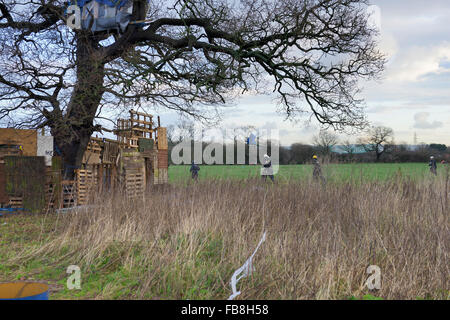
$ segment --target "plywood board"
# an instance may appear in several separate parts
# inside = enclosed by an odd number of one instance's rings
[[[6,182],[6,191],[11,200],[12,196],[17,197],[23,197],[23,204],[24,208],[33,212],[40,212],[45,206],[46,191],[45,187],[46,181],[46,169],[44,157],[21,157],[9,156],[4,158],[5,162]]]
[[[37,156],[37,130],[31,130],[8,128],[2,128],[0,131],[0,145],[17,145],[22,146],[23,150],[23,156]]]
[[[7,204],[9,201],[9,197],[7,193],[6,192],[6,178],[5,165],[1,163],[0,164],[0,204]]]
[[[37,156],[44,156],[45,158],[45,162],[46,166],[51,166],[52,164],[54,141],[53,136],[43,136],[38,134],[37,137]]]
[[[167,133],[167,128],[163,127],[159,127],[158,130],[158,149],[165,150],[169,149],[168,148]]]
[[[168,150],[158,150],[158,168],[163,168],[167,169],[168,167]]]
[[[84,154],[82,162],[85,164],[91,165],[92,164],[101,164],[100,153],[95,152],[87,150]]]

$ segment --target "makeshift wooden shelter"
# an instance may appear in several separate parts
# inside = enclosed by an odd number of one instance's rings
[[[128,198],[139,198],[151,191],[152,186],[168,183],[168,148],[166,128],[160,126],[160,118],[156,117],[157,125],[152,115],[131,110],[129,119],[118,119],[116,128],[112,131],[116,136],[116,140],[96,137],[92,137],[84,155],[81,168],[75,170],[75,180],[62,180],[63,160],[59,157],[52,157],[49,147],[53,148],[53,140],[40,134],[35,130],[0,129],[0,207],[19,208],[35,211],[41,211],[45,209],[65,208],[88,203],[91,195],[107,191],[122,190]],[[25,174],[19,172],[30,171]]]
[[[114,189],[120,189],[130,198],[142,197],[153,185],[164,184],[168,182],[168,151],[167,132],[166,128],[160,126],[160,118],[152,115],[132,110],[129,113],[129,119],[118,119],[116,127],[112,131],[116,136],[116,140],[96,137],[92,137],[83,159],[83,167],[76,171],[75,189],[77,190],[77,197],[76,201],[78,205],[86,204],[94,190],[98,192]]]

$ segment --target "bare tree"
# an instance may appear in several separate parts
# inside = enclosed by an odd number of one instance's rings
[[[327,131],[322,130],[318,135],[313,137],[313,143],[316,148],[318,152],[324,155],[330,155],[334,146],[338,144],[338,138],[336,134],[331,133]]]
[[[183,141],[184,140],[194,140],[196,137],[196,135],[200,135],[202,128],[196,128],[194,122],[186,119],[182,119],[177,123],[175,132],[179,142]]]
[[[343,150],[345,151],[351,161],[353,158],[355,146],[349,139],[345,139],[347,140],[343,141],[342,146]]]
[[[220,106],[238,93],[247,91],[266,92],[269,84],[278,95],[281,109],[291,118],[307,111],[322,124],[342,129],[347,126],[360,127],[366,125],[362,101],[356,97],[359,78],[374,78],[382,71],[385,63],[384,56],[377,50],[375,38],[377,31],[368,23],[367,0],[242,0],[238,1],[216,0],[173,0],[169,8],[165,0],[151,0],[149,8],[146,0],[132,0],[133,10],[131,21],[145,21],[145,25],[137,23],[129,24],[124,32],[93,32],[88,29],[72,30],[66,26],[66,0],[0,0],[0,120],[19,126],[36,127],[49,126],[67,167],[79,167],[91,133],[103,130],[97,119],[110,118],[112,111],[158,105],[201,119],[216,119]]]
[[[366,152],[371,152],[375,153],[377,163],[379,161],[382,154],[388,151],[390,147],[394,145],[394,133],[392,129],[388,127],[380,126],[376,126],[369,129],[366,137],[358,139],[358,143],[363,146]]]
[[[172,146],[180,142],[181,142],[181,138],[178,134],[177,136],[177,127],[176,129],[175,125],[172,124],[167,126],[167,137],[168,143],[171,147]]]

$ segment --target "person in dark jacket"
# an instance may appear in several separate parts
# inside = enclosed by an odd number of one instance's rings
[[[192,161],[192,164],[190,170],[192,177],[196,182],[198,178],[198,171],[200,171],[200,167],[193,162],[195,161]]]
[[[429,164],[428,164],[430,168],[430,172],[435,175],[437,175],[437,164],[435,159],[433,155],[432,157],[431,155],[430,160]]]

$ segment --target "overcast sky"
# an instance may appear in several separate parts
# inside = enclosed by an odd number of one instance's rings
[[[378,15],[381,31],[380,49],[387,55],[389,61],[381,82],[362,83],[364,97],[368,106],[367,115],[370,122],[375,125],[389,126],[394,130],[396,142],[412,144],[416,132],[418,142],[450,144],[450,0],[373,0],[375,19]],[[294,142],[310,143],[313,135],[318,133],[317,123],[313,122],[307,127],[302,121],[294,125],[289,122],[285,122],[282,114],[277,114],[275,104],[266,96],[248,96],[237,101],[236,106],[225,112],[223,127],[232,127],[240,125],[253,125],[259,128],[271,129],[276,127],[280,132],[280,137],[283,145],[288,145]],[[175,121],[175,116],[166,114],[166,120]],[[343,139],[356,137],[342,135]]]

